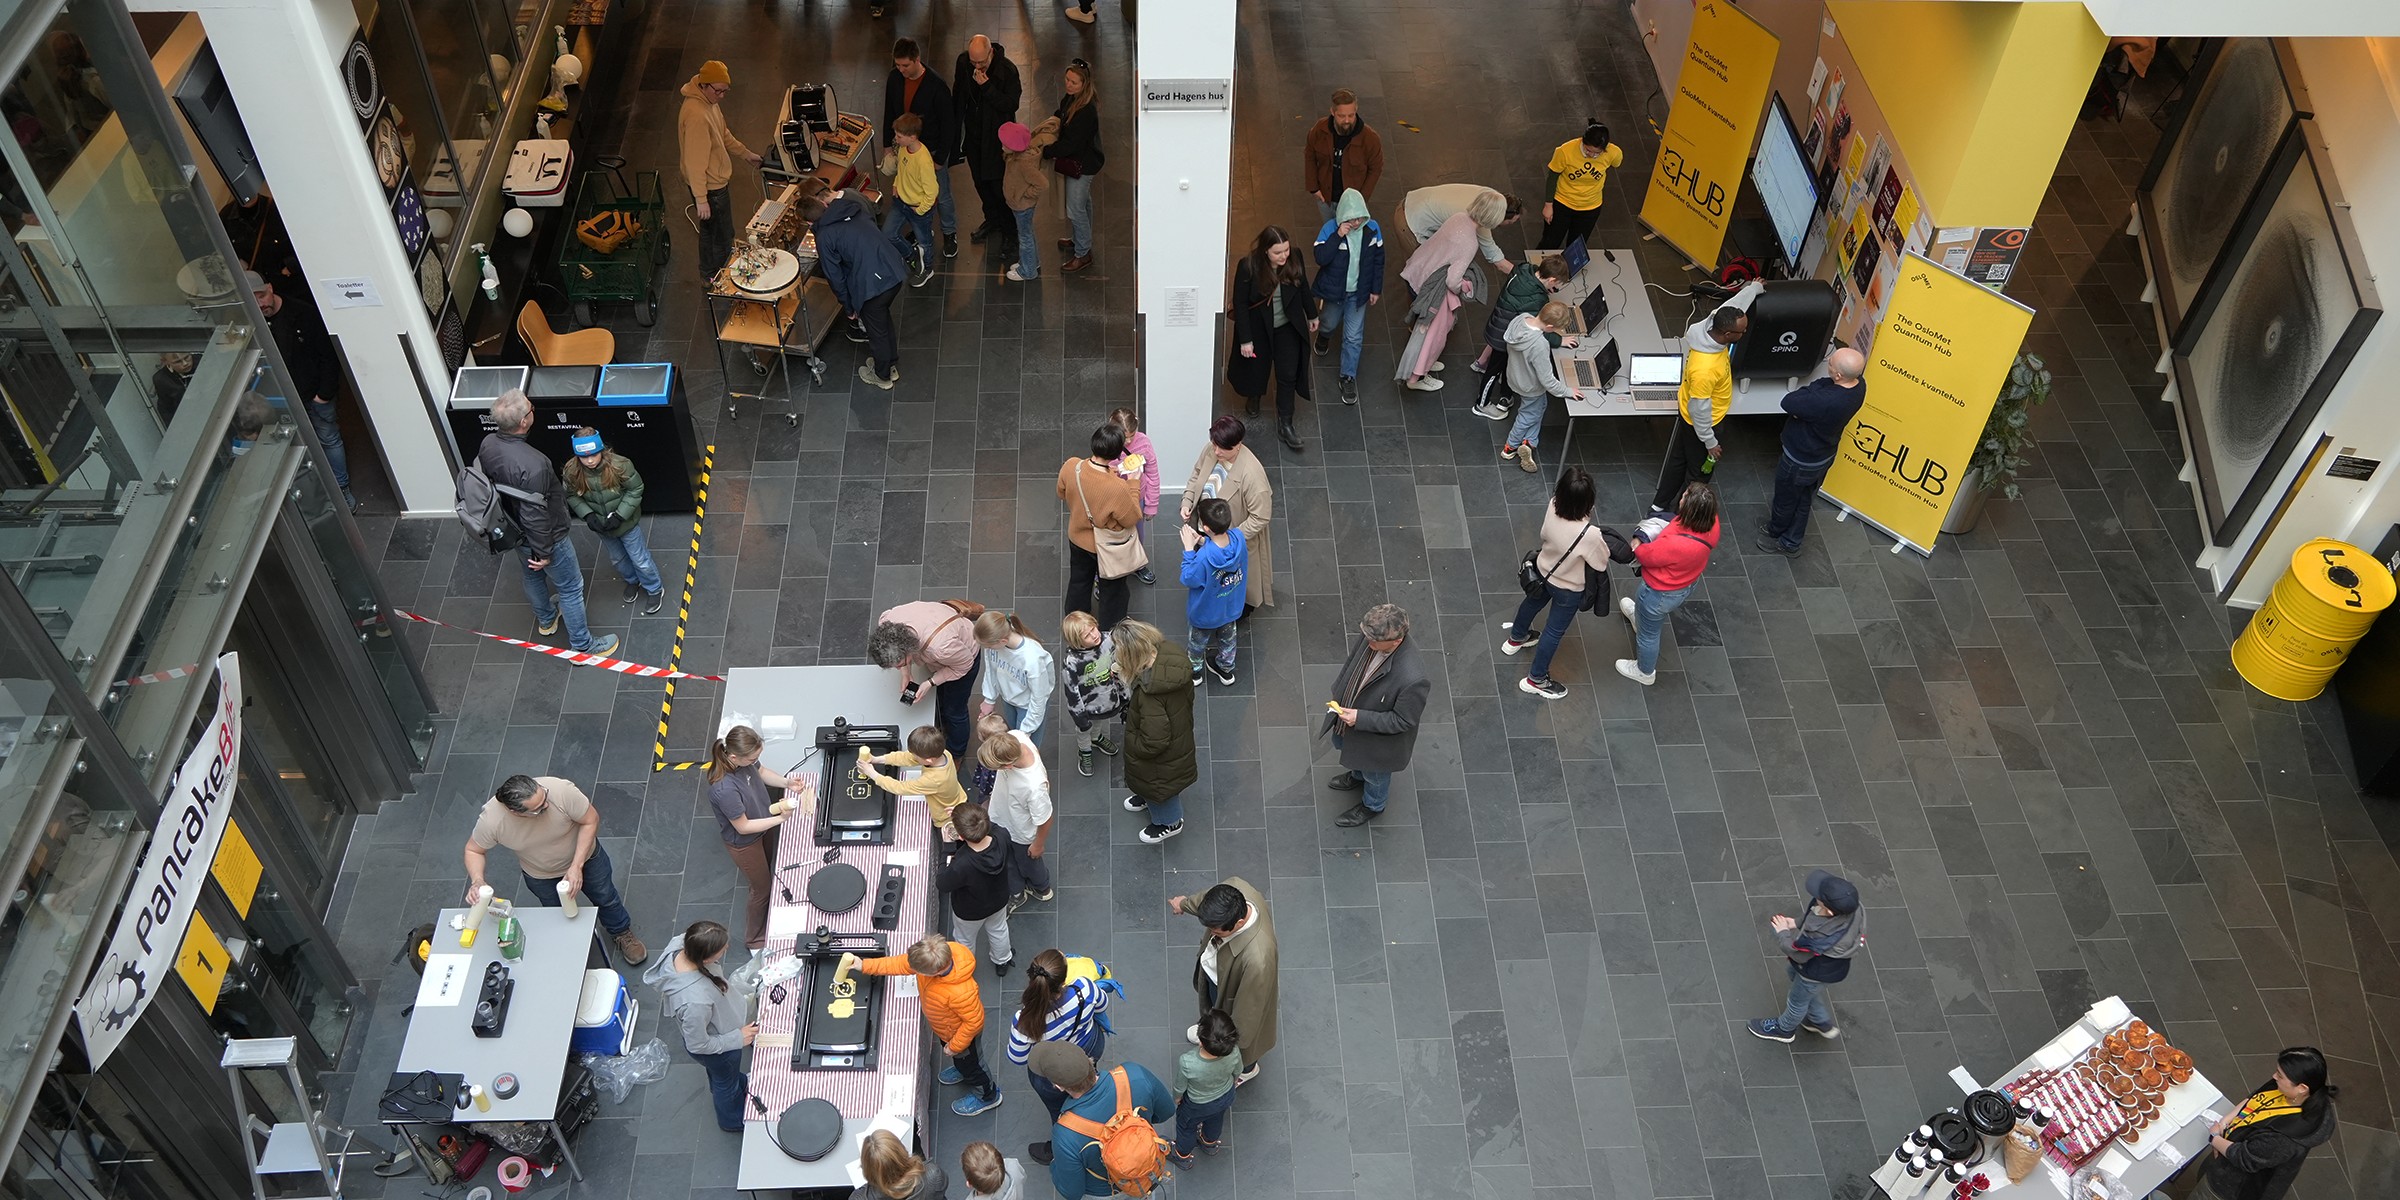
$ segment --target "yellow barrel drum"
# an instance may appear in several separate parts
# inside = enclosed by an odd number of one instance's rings
[[[2345,543],[2320,537],[2296,549],[2288,572],[2277,582],[2268,599],[2231,648],[2232,663],[2245,680],[2267,695],[2294,702],[2317,697],[2382,611],[2394,603],[2396,587],[2393,575],[2367,551]]]

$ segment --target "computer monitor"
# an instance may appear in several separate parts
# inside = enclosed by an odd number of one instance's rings
[[[1818,204],[1817,185],[1806,158],[1802,155],[1796,130],[1780,96],[1772,96],[1757,152],[1751,163],[1751,177],[1774,230],[1777,246],[1786,264],[1796,264]]]

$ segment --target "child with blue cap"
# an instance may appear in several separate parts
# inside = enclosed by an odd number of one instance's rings
[[[644,482],[631,462],[609,449],[598,431],[585,426],[574,431],[570,444],[574,456],[562,470],[569,513],[594,530],[625,584],[622,602],[630,604],[638,597],[644,598],[643,615],[657,614],[663,606],[663,586],[639,524]]]

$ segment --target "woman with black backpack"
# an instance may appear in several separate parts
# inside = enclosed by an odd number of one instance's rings
[[[1575,613],[1587,607],[1587,594],[1596,587],[1604,603],[1609,560],[1625,546],[1623,537],[1588,522],[1597,498],[1592,477],[1581,467],[1564,467],[1544,519],[1537,548],[1528,555],[1520,570],[1527,594],[1513,621],[1503,624],[1502,654],[1513,656],[1532,644],[1536,648],[1528,676],[1519,683],[1520,690],[1547,699],[1562,698],[1569,690],[1549,677],[1550,664]],[[1536,635],[1532,622],[1545,604],[1551,609],[1546,623]]]

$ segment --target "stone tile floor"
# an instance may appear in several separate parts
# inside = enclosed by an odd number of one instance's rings
[[[2187,569],[2195,529],[2123,212],[2155,133],[2139,120],[2076,130],[2011,293],[2039,310],[2030,341],[2058,378],[2024,496],[1922,560],[1821,509],[1805,553],[1789,561],[1747,548],[1770,486],[1774,423],[1736,419],[1722,481],[1733,535],[1675,624],[1656,687],[1643,692],[1612,673],[1627,637],[1613,619],[1579,622],[1553,672],[1574,690],[1557,704],[1522,695],[1492,652],[1546,483],[1495,461],[1496,433],[1460,395],[1393,391],[1394,306],[1370,337],[1360,406],[1304,405],[1304,456],[1255,438],[1277,486],[1278,603],[1251,622],[1237,687],[1208,690],[1198,730],[1206,766],[1186,837],[1144,848],[1106,781],[1062,774],[1058,900],[1019,915],[1019,942],[1102,956],[1130,986],[1111,1054],[1172,1069],[1197,929],[1165,918],[1161,898],[1238,873],[1270,889],[1283,942],[1282,1046],[1233,1112],[1232,1152],[1183,1178],[1186,1197],[1852,1197],[1901,1131],[1957,1096],[1945,1071],[1999,1072],[2100,996],[2121,993],[2230,1089],[2264,1076],[2277,1047],[2312,1041],[2334,1056],[2345,1130],[2294,1194],[2368,1197],[2400,1191],[2392,1102],[2400,1027],[2400,820],[2347,784],[2337,716],[2247,692],[2225,660],[2237,619]],[[898,600],[961,594],[1022,609],[1047,638],[1064,568],[1052,476],[1110,402],[1134,400],[1130,183],[1116,166],[1099,178],[1100,265],[1085,276],[1009,286],[975,246],[898,305],[906,379],[891,394],[846,384],[856,353],[840,340],[796,430],[749,402],[733,422],[712,402],[721,382],[684,238],[659,326],[618,325],[625,355],[681,361],[717,465],[683,660],[689,669],[859,661],[871,614]],[[1480,24],[1460,10],[1257,6],[1241,37],[1234,240],[1269,219],[1309,227],[1296,179],[1299,132],[1333,85],[1357,89],[1391,161],[1378,212],[1406,187],[1466,178],[1538,194],[1543,156],[1588,112],[1629,133],[1599,240],[1625,248],[1650,156],[1648,66],[1622,13],[1551,2]],[[592,786],[629,903],[653,946],[694,918],[731,919],[739,903],[694,774],[649,770],[660,685],[556,664],[438,629],[419,643],[445,718],[419,791],[360,822],[330,918],[373,1003],[344,1068],[376,1080],[396,1051],[411,980],[388,961],[401,929],[452,896],[471,812],[506,773],[552,771]],[[941,70],[974,31],[998,36],[1028,76],[1028,112],[1046,111],[1066,57],[1099,64],[1107,145],[1127,163],[1131,32],[1114,4],[1088,29],[1039,6],[956,5],[873,24],[857,9],[666,5],[647,24],[622,142],[635,166],[669,166],[676,87],[704,57],[732,63],[736,131],[763,128],[783,82],[825,78],[871,108],[894,30],[926,38]],[[1343,831],[1306,727],[1360,610],[1387,598],[1408,606],[1437,681],[1417,758],[1376,827]],[[695,1065],[682,1061],[581,1140],[591,1196],[726,1195],[735,1163]],[[1871,951],[1834,997],[1843,1037],[1779,1047],[1744,1036],[1739,1021],[1776,1010],[1783,983],[1765,924],[1819,865],[1856,879],[1870,906]],[[444,523],[365,521],[393,602],[463,625],[515,633],[530,624],[519,588]],[[1596,422],[1568,453],[1600,478],[1604,516],[1630,522],[1651,487],[1666,421]],[[1042,1134],[1041,1108],[1014,1071],[997,1113],[935,1122],[937,1156],[984,1136],[1017,1153]],[[665,662],[673,615],[629,620],[604,579],[592,610],[636,661]],[[715,723],[712,689],[690,685],[672,712],[670,757],[697,757]],[[1135,614],[1180,629],[1180,591],[1137,588]],[[650,528],[670,574],[684,519],[660,515]],[[1677,279],[1677,265],[1641,245],[1649,279]],[[368,1120],[373,1090],[349,1088],[348,1115]],[[1526,79],[1492,93],[1495,63]],[[987,985],[996,1025],[1014,997]],[[1655,295],[1662,327],[1687,318]]]

